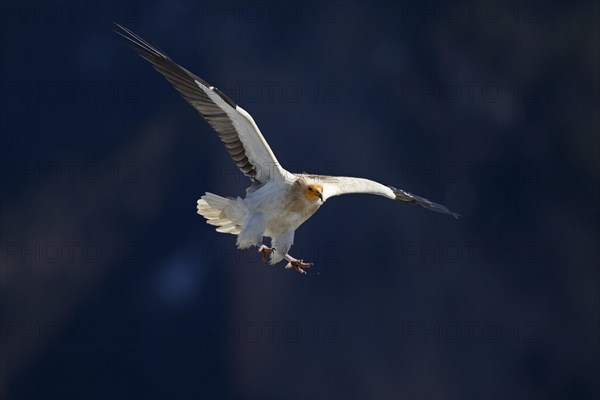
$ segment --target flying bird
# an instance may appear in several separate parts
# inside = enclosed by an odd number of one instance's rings
[[[417,204],[429,210],[460,217],[445,207],[400,189],[363,178],[314,175],[303,173],[290,173],[281,166],[251,115],[215,87],[176,63],[167,55],[125,27],[117,24],[121,31],[114,31],[124,37],[135,51],[167,79],[190,105],[195,108],[206,121],[216,132],[238,167],[252,182],[244,198],[224,197],[208,192],[197,201],[197,212],[205,218],[208,224],[215,226],[217,232],[237,235],[237,248],[242,249],[256,246],[264,261],[270,256],[270,263],[275,264],[283,260],[287,261],[286,269],[294,269],[301,273],[314,264],[293,257],[288,253],[293,243],[296,229],[309,218],[331,197],[347,194],[364,193],[377,195],[405,203]],[[263,237],[271,238],[270,248],[263,244]]]

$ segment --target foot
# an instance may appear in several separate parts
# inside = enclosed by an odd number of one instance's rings
[[[262,260],[265,264],[267,261],[268,256],[272,254],[274,250],[273,248],[270,248],[264,245],[261,245],[258,250],[259,254],[261,254]]]
[[[288,269],[294,268],[296,271],[302,274],[306,274],[306,271],[303,269],[308,269],[314,265],[313,263],[306,263],[301,260],[296,259],[290,256],[285,258],[289,261],[285,268]]]

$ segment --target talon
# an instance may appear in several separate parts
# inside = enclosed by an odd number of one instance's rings
[[[267,262],[267,257],[271,254],[272,254],[275,249],[274,248],[270,248],[264,245],[261,245],[258,250],[259,254],[261,254],[262,261],[265,263]]]
[[[302,261],[304,260],[292,260],[290,261],[289,261],[285,268],[288,269],[294,268],[296,271],[302,274],[306,274],[306,271],[303,269],[309,269],[315,264],[311,263],[306,263]]]

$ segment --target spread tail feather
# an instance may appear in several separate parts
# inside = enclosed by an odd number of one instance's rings
[[[222,233],[239,234],[242,228],[240,222],[243,216],[243,210],[240,206],[239,202],[235,199],[222,197],[211,193],[207,193],[197,201],[197,212],[206,218],[208,224],[216,226],[218,232]]]

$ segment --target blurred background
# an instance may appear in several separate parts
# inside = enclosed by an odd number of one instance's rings
[[[399,1],[391,2],[26,2],[10,1],[1,3],[1,241],[0,395],[3,399],[266,398],[455,399],[598,398],[599,392],[599,211],[599,6],[597,2],[444,2]],[[230,196],[242,195],[250,182],[239,172],[212,130],[169,84],[113,32],[115,20],[161,48],[176,61],[220,89],[251,113],[283,165],[290,171],[368,177],[434,200],[463,215],[460,220],[370,195],[334,198],[297,231],[292,255],[316,263],[307,276],[262,263],[255,249],[237,251],[234,236],[219,234],[196,213],[196,200],[207,191]]]

